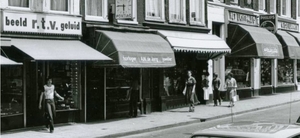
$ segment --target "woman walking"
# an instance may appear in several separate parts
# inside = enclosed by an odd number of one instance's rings
[[[55,88],[53,84],[52,85],[52,80],[51,78],[47,78],[47,83],[48,84],[44,85],[44,92],[41,92],[40,98],[39,101],[39,109],[42,109],[42,102],[43,100],[43,105],[45,110],[44,111],[44,116],[46,120],[46,127],[48,128],[50,124],[50,133],[53,133],[54,129],[54,118],[56,115],[56,111],[55,107],[54,96],[55,96],[61,99],[62,100],[64,100],[64,98],[59,95],[55,90]]]
[[[227,89],[227,91],[229,94],[230,101],[229,106],[230,107],[234,106],[234,102],[235,102],[234,98],[236,94],[234,93],[236,93],[237,83],[235,79],[234,80],[233,75],[232,73],[228,73],[228,79],[226,81],[226,85],[225,85]]]
[[[186,86],[185,91],[186,89],[186,95],[185,93],[187,102],[189,105],[189,112],[194,112],[195,108],[194,110],[194,104],[200,103],[199,102],[197,96],[195,92],[196,82],[195,78],[192,75],[192,71],[189,70],[188,73],[188,78],[186,82]]]

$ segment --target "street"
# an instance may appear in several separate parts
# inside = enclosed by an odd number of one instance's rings
[[[242,114],[231,117],[229,117],[213,120],[205,122],[197,123],[192,124],[183,126],[166,129],[139,134],[122,137],[123,138],[186,138],[190,137],[193,132],[214,126],[220,124],[222,124],[227,123],[232,121],[257,121],[259,120],[283,123],[289,123],[289,118],[291,118],[290,122],[295,123],[300,114],[299,106],[300,108],[300,102],[295,102],[297,103],[289,104],[285,104],[285,105],[257,111],[249,113]]]

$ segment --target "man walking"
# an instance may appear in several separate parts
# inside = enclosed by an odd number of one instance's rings
[[[221,101],[219,87],[220,89],[220,82],[221,84],[219,77],[218,79],[218,74],[214,73],[213,76],[213,84],[212,82],[213,88],[213,92],[214,102],[214,106],[217,106],[217,104],[218,106],[217,101],[219,101],[219,106],[220,104],[221,106]]]

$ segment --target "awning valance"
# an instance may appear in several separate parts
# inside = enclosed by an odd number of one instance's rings
[[[232,51],[230,55],[230,56],[239,57],[264,58],[275,58],[282,59],[284,58],[281,44],[274,34],[263,28],[250,26],[242,25],[228,24],[228,30],[227,43],[230,47]]]
[[[104,31],[96,31],[96,36],[97,38],[95,48],[102,53],[113,59],[113,63],[107,63],[107,65],[112,66],[119,66],[133,68],[155,68],[168,67],[172,67],[176,65],[174,53],[167,41],[158,35],[153,34],[149,33],[125,32]]]
[[[110,58],[104,55],[96,50],[85,44],[77,40],[61,40],[29,39],[12,39],[11,42],[12,46],[22,51],[28,55],[35,60],[111,60]]]
[[[285,58],[296,59],[300,59],[300,47],[295,38],[289,34],[285,31],[278,30],[276,33],[276,35],[278,39],[282,45],[283,51]]]
[[[0,65],[22,65],[22,63],[18,63],[5,57],[1,56],[0,57]]]
[[[158,33],[168,41],[176,52],[191,52],[207,54],[207,58],[215,58],[225,54],[231,52],[231,50],[228,46],[224,40],[214,35],[199,33],[188,32],[176,31],[159,30]]]

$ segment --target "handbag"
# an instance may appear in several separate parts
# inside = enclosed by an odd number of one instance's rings
[[[182,95],[186,95],[186,85],[185,87],[182,93],[184,94]]]

